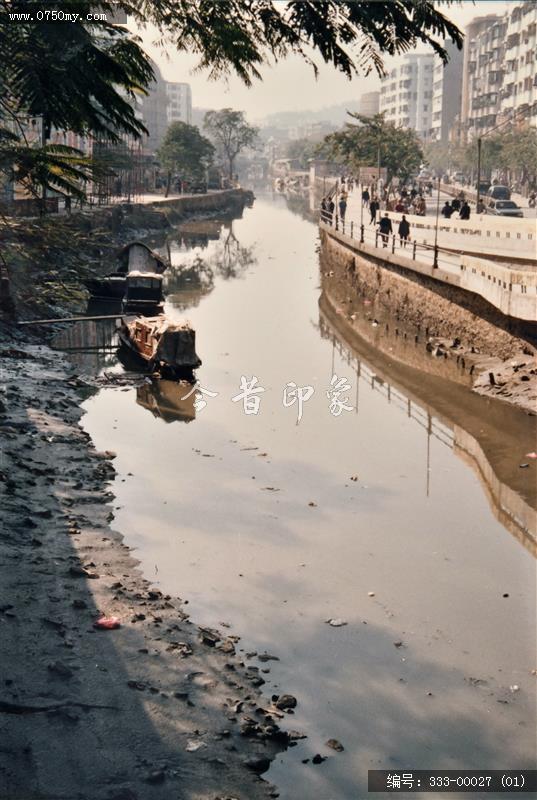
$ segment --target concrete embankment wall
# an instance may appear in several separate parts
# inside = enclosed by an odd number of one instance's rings
[[[251,196],[251,193],[241,189],[232,189],[174,198],[165,198],[146,204],[151,208],[173,216],[182,216],[200,212],[210,212],[233,208],[239,205],[244,205]]]
[[[437,270],[391,253],[380,254],[374,248],[363,245],[325,225],[321,225],[321,261],[324,274],[332,272],[335,280],[343,281],[352,290],[367,299],[418,334],[459,339],[467,346],[476,348],[483,353],[506,358],[523,349],[534,353],[537,337],[534,323],[509,318],[483,297],[462,287],[459,276]]]
[[[482,298],[509,318],[527,323],[530,330],[537,328],[537,271],[532,267],[512,267],[494,263],[486,258],[481,259],[461,254],[453,264],[455,269],[433,268],[432,263],[421,262],[419,254],[416,260],[412,259],[410,247],[407,251],[409,255],[403,255],[401,251],[391,253],[388,248],[380,250],[366,243],[360,244],[358,240],[343,233],[321,222],[321,227],[330,236],[356,252],[370,256],[390,269],[397,267],[404,269],[407,273],[418,274],[432,278],[436,284],[460,288],[466,292]]]

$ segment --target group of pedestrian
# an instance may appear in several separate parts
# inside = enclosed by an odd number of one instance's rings
[[[470,220],[470,207],[466,199],[461,199],[457,197],[450,201],[446,200],[441,212],[442,216],[446,219],[450,219],[454,213],[458,213],[460,220]]]
[[[388,244],[389,235],[393,233],[392,221],[386,212],[380,219],[378,223],[383,248],[387,248]],[[403,214],[399,223],[397,231],[401,246],[405,248],[409,239],[410,229],[409,223],[404,214]]]
[[[336,207],[333,197],[329,195],[321,199],[321,219],[326,223],[332,225],[334,214]],[[342,187],[339,193],[338,202],[339,218],[343,223],[345,220],[348,197],[347,189]]]

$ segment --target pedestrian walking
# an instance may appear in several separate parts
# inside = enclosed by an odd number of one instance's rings
[[[462,204],[460,199],[456,196],[452,201],[451,206],[454,212],[459,212]]]
[[[453,207],[452,206],[449,201],[446,201],[444,206],[441,211],[441,213],[446,219],[450,219],[454,211]]]
[[[380,205],[376,197],[373,197],[370,202],[369,207],[371,217],[370,224],[375,224],[376,220],[377,211],[380,209]]]
[[[382,238],[383,244],[383,248],[386,248],[388,244],[388,238],[392,231],[392,223],[387,213],[379,221],[379,230]]]
[[[403,214],[400,222],[398,228],[398,233],[400,240],[400,245],[405,248],[409,237],[410,229],[409,223],[404,214]]]
[[[469,220],[470,218],[470,207],[466,200],[464,201],[461,207],[459,214],[459,219],[464,220]]]
[[[370,201],[370,195],[368,190],[367,187],[363,190],[362,195],[362,201],[363,205],[368,206]]]
[[[341,221],[343,222],[345,221],[345,217],[347,205],[347,192],[342,191],[340,196],[339,203],[339,213]]]
[[[327,198],[323,197],[321,201],[320,208],[320,213],[322,223],[327,221]]]
[[[476,213],[481,215],[485,213],[486,207],[482,199],[479,199],[479,200],[476,205]]]
[[[333,221],[333,215],[335,208],[335,204],[332,198],[330,198],[328,202],[327,209],[327,220],[328,224],[332,225]]]

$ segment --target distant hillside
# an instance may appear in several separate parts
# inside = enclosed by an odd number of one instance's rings
[[[359,97],[356,98],[347,100],[347,102],[321,108],[317,110],[293,111],[286,111],[270,114],[261,121],[261,126],[280,127],[285,128],[302,125],[315,122],[328,121],[335,125],[339,126],[348,120],[347,111],[358,111],[359,103]]]

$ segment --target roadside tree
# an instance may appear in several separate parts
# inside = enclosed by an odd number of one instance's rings
[[[214,144],[218,153],[226,165],[229,179],[233,179],[235,159],[243,150],[255,146],[258,138],[258,129],[248,124],[242,111],[237,111],[230,108],[225,108],[219,111],[210,111],[205,114],[203,125]]]
[[[157,154],[162,165],[167,171],[166,197],[168,196],[173,173],[177,173],[183,181],[202,181],[206,176],[207,169],[212,165],[215,150],[210,141],[202,135],[197,127],[183,122],[175,122],[169,126]]]
[[[163,45],[171,44],[178,50],[200,55],[199,68],[207,68],[211,77],[219,77],[233,71],[248,85],[260,77],[260,70],[270,60],[279,60],[291,55],[299,55],[317,71],[315,60],[317,56],[350,78],[355,74],[372,72],[383,73],[383,55],[398,55],[417,45],[429,46],[446,62],[447,56],[443,43],[449,38],[461,49],[463,38],[457,26],[444,15],[434,0],[376,0],[372,2],[357,2],[353,0],[292,0],[284,3],[279,0],[266,0],[203,2],[195,0],[119,0],[119,7],[125,8],[142,22],[153,22],[163,35]],[[454,0],[445,0],[444,5],[448,6]]]
[[[137,139],[147,130],[135,115],[133,99],[137,93],[143,92],[153,76],[151,64],[135,38],[124,29],[105,22],[86,23],[81,19],[64,25],[52,20],[12,21],[11,14],[28,11],[28,3],[0,1],[0,158],[0,169],[25,180],[34,189],[40,182],[43,200],[49,187],[75,196],[91,176],[96,166],[78,150],[62,143],[50,142],[52,132],[70,132],[84,136],[96,136],[116,143],[124,134]],[[76,11],[90,10],[90,3],[76,3]]]
[[[383,114],[368,117],[349,112],[349,116],[359,123],[347,123],[343,129],[326,137],[323,143],[323,154],[356,174],[360,167],[378,165],[387,169],[388,182],[396,176],[404,181],[419,168],[424,156],[421,141],[414,130],[396,127],[393,123],[386,122]]]

